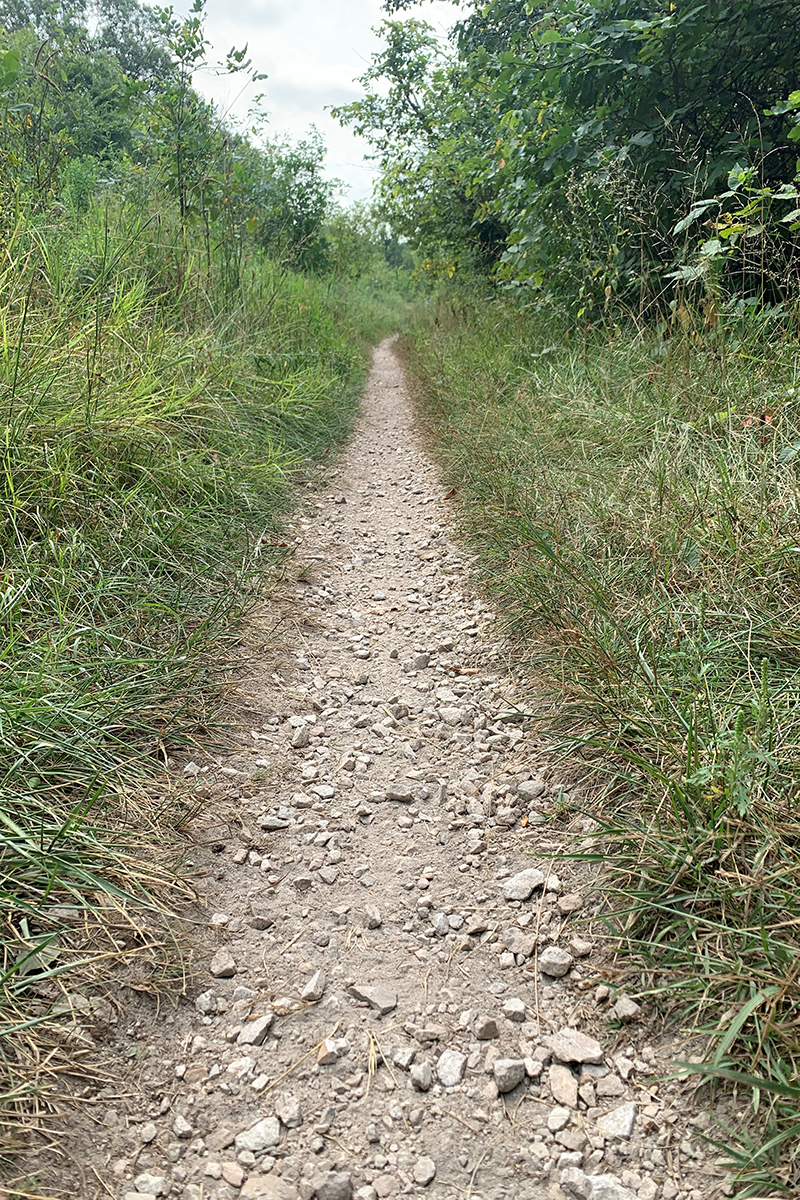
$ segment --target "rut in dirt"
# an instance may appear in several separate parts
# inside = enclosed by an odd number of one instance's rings
[[[209,804],[192,857],[204,892],[207,952],[192,999],[156,1022],[148,1000],[123,993],[124,1018],[109,1043],[122,1082],[96,1092],[91,1116],[72,1119],[66,1142],[106,1185],[94,1190],[84,1169],[80,1195],[176,1196],[191,1200],[369,1200],[394,1196],[515,1200],[710,1200],[722,1180],[697,1138],[708,1116],[687,1111],[676,1084],[664,1084],[672,1047],[649,1044],[638,1005],[603,982],[607,953],[591,923],[596,902],[587,868],[558,859],[562,852],[592,845],[593,824],[570,814],[570,792],[539,760],[489,609],[469,587],[469,560],[454,536],[444,490],[414,431],[410,402],[391,342],[378,346],[361,419],[351,445],[297,513],[295,577],[278,599],[287,635],[277,653],[259,649],[258,627],[237,694],[241,743],[223,758],[209,751],[179,765]],[[64,1158],[34,1164],[62,1183],[73,1178]],[[136,1065],[120,1057],[123,1043],[140,1047]],[[274,626],[274,607],[263,618],[265,630]]]

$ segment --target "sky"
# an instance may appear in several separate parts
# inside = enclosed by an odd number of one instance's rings
[[[370,147],[338,124],[326,110],[326,106],[346,104],[364,94],[356,79],[366,70],[371,56],[381,43],[372,31],[386,16],[379,0],[206,0],[206,36],[211,40],[208,62],[222,61],[231,47],[241,48],[246,42],[253,67],[268,74],[268,79],[252,86],[241,96],[242,77],[215,76],[211,70],[196,75],[195,85],[201,93],[238,118],[244,119],[257,93],[262,92],[273,135],[288,134],[294,141],[304,136],[313,124],[318,128],[328,148],[325,174],[344,183],[343,201],[368,199],[377,168],[364,159]],[[407,14],[425,19],[445,36],[460,14],[454,3],[425,0]]]

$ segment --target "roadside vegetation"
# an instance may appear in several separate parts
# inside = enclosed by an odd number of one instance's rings
[[[409,285],[401,247],[365,210],[345,213],[322,175],[323,150],[315,138],[296,146],[229,127],[194,91],[191,75],[206,53],[200,3],[184,21],[128,0],[114,0],[96,9],[0,3],[0,404],[3,410],[0,485],[2,659],[0,673],[0,1149],[10,1149],[26,1115],[43,1106],[60,1074],[77,1070],[87,1049],[69,1021],[77,989],[110,972],[143,990],[181,989],[183,966],[167,912],[186,890],[174,834],[189,811],[167,768],[169,754],[212,724],[221,662],[244,614],[263,594],[287,554],[279,529],[295,473],[348,435],[366,371],[368,345],[404,320]],[[244,53],[233,52],[223,69],[253,76]]]
[[[686,1066],[699,1082],[736,1091],[744,1114],[741,1126],[711,1132],[739,1168],[738,1196],[782,1195],[800,1186],[800,945],[798,771],[800,672],[797,513],[800,419],[797,256],[800,206],[797,172],[799,33],[792,4],[725,0],[704,4],[591,0],[545,6],[523,0],[469,1],[448,45],[414,16],[387,20],[383,44],[362,80],[366,95],[338,115],[371,139],[382,166],[382,209],[412,244],[424,272],[441,283],[435,320],[420,319],[404,349],[423,413],[484,577],[506,620],[522,667],[549,696],[546,730],[554,755],[570,756],[593,782],[586,803],[601,822],[608,927],[651,1009],[687,1033],[687,1049],[704,1040],[706,1059]],[[387,0],[389,13],[414,7],[405,0]]]

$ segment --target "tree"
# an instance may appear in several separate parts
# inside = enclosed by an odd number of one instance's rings
[[[719,184],[737,164],[755,164],[764,185],[792,177],[795,165],[783,118],[772,106],[793,88],[800,51],[800,29],[792,0],[706,0],[560,0],[550,5],[523,0],[470,1],[445,54],[430,29],[412,18],[384,24],[386,44],[364,77],[367,97],[338,111],[341,118],[371,139],[383,168],[382,194],[418,245],[442,248],[463,268],[482,264],[510,285],[575,287],[577,275],[596,276],[595,302],[611,290],[634,290],[672,265],[677,251],[670,232],[696,194]],[[411,7],[407,0],[386,0],[389,12]]]

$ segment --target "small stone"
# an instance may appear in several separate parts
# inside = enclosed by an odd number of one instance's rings
[[[409,786],[401,784],[396,784],[386,790],[386,799],[403,803],[411,803],[415,800],[413,791]]]
[[[509,1020],[516,1023],[524,1023],[526,1016],[526,1005],[520,998],[510,998],[503,1003],[503,1015]]]
[[[318,872],[318,876],[322,882],[330,886],[335,884],[339,876],[339,872],[336,866],[323,866]]]
[[[475,1021],[474,1030],[476,1039],[480,1041],[492,1040],[499,1037],[499,1031],[496,1020],[490,1017],[481,1016]]]
[[[142,1143],[146,1145],[152,1143],[155,1139],[157,1135],[157,1127],[152,1123],[147,1123],[140,1129],[140,1139]]]
[[[382,917],[379,908],[374,903],[367,903],[364,907],[364,915],[366,928],[371,930],[380,928],[382,924]]]
[[[526,1075],[524,1059],[515,1059],[507,1058],[496,1060],[493,1065],[493,1073],[498,1092],[502,1094],[510,1092],[522,1082]]]
[[[552,1109],[548,1117],[547,1125],[549,1132],[556,1133],[566,1128],[571,1119],[571,1112],[568,1107],[558,1106]]]
[[[326,983],[326,976],[323,970],[319,968],[311,977],[306,984],[301,993],[301,998],[307,1002],[316,1002],[322,999],[325,991]]]
[[[237,1037],[237,1043],[241,1045],[249,1045],[258,1046],[262,1045],[275,1019],[275,1013],[271,1011],[244,1024]]]
[[[568,1066],[560,1064],[554,1064],[550,1067],[548,1076],[551,1095],[558,1104],[575,1110],[578,1105],[578,1081]]]
[[[320,1045],[317,1055],[317,1063],[321,1065],[330,1065],[336,1062],[339,1056],[337,1052],[336,1039],[325,1039]]]
[[[505,880],[502,885],[503,895],[506,900],[527,900],[535,890],[543,885],[545,878],[542,872],[534,868],[529,868]]]
[[[211,1015],[217,1012],[217,998],[215,992],[209,989],[198,996],[195,1002],[195,1010],[204,1015]]]
[[[278,1101],[275,1106],[277,1115],[282,1123],[288,1128],[298,1128],[302,1123],[303,1119],[301,1106],[299,1100],[294,1095],[284,1095]]]
[[[414,1181],[422,1187],[426,1187],[432,1182],[436,1175],[436,1163],[430,1158],[426,1156],[418,1159],[414,1167]]]
[[[289,824],[288,820],[275,814],[266,814],[258,818],[258,823],[261,828],[269,832],[276,832],[288,828]]]
[[[356,999],[366,1003],[374,1009],[385,1015],[394,1010],[397,1006],[398,1000],[397,993],[383,985],[377,984],[355,985],[348,988],[348,993]]]
[[[604,1061],[603,1052],[599,1042],[577,1030],[565,1027],[555,1034],[544,1037],[544,1043],[552,1052],[555,1058],[563,1062],[587,1063],[597,1065],[602,1065]]]
[[[466,1056],[455,1050],[445,1050],[438,1060],[436,1068],[438,1079],[444,1087],[456,1087],[464,1077],[466,1066]]]
[[[239,1200],[299,1200],[299,1194],[296,1188],[287,1181],[276,1175],[270,1174],[266,1175],[251,1175],[245,1183],[239,1195]]]
[[[212,976],[216,978],[229,978],[234,976],[237,970],[235,961],[231,953],[226,949],[220,949],[213,957],[209,965],[209,970]]]
[[[638,1017],[641,1011],[640,1005],[626,995],[621,995],[613,1006],[611,1011],[616,1018],[624,1023],[630,1022]]]
[[[452,727],[462,724],[465,714],[462,708],[446,706],[440,709],[440,717],[444,723]]]
[[[134,1186],[137,1192],[152,1196],[157,1196],[166,1195],[169,1189],[169,1184],[167,1180],[164,1176],[143,1173],[134,1178]]]
[[[629,1102],[600,1117],[597,1123],[598,1132],[605,1138],[614,1138],[629,1139],[632,1134],[636,1118],[636,1106],[634,1102]]]
[[[622,1097],[625,1093],[625,1087],[622,1081],[617,1075],[609,1074],[609,1075],[595,1081],[596,1096],[608,1098]]]
[[[558,898],[557,906],[562,915],[567,915],[580,910],[583,905],[583,898],[581,894],[577,893],[568,893]]]
[[[296,749],[302,749],[308,747],[310,743],[310,730],[308,724],[304,723],[295,730],[291,743],[292,747]]]
[[[637,1190],[638,1200],[657,1200],[658,1192],[658,1186],[653,1179],[649,1178],[644,1180]]]
[[[173,1126],[173,1132],[178,1139],[185,1140],[191,1138],[194,1132],[192,1126],[182,1115],[178,1114],[175,1119]]]
[[[555,978],[562,978],[574,964],[573,956],[567,951],[557,946],[547,946],[539,956],[538,964],[541,971],[548,976]]]
[[[238,1163],[230,1162],[222,1163],[222,1177],[224,1181],[234,1188],[240,1188],[244,1182],[245,1176],[243,1169]]]
[[[436,935],[440,937],[446,937],[450,931],[450,926],[446,915],[442,913],[433,913],[430,917],[430,921]]]
[[[584,958],[589,956],[592,952],[594,948],[593,943],[584,939],[577,937],[573,937],[569,943],[570,950],[576,958]]]
[[[352,1183],[351,1176],[347,1173],[330,1171],[314,1179],[315,1193],[317,1200],[351,1200],[352,1194]]]
[[[280,1142],[280,1123],[277,1117],[269,1117],[258,1122],[252,1127],[236,1136],[235,1145],[237,1151],[249,1150],[255,1153],[278,1146]]]
[[[636,1195],[611,1175],[595,1176],[588,1176],[577,1167],[570,1167],[561,1172],[560,1185],[562,1189],[568,1196],[575,1197],[579,1200],[636,1200]]]
[[[418,1091],[427,1092],[432,1085],[433,1078],[432,1074],[432,1070],[429,1062],[423,1061],[413,1065],[410,1072],[410,1076],[413,1087]]]
[[[392,1056],[393,1063],[402,1069],[408,1071],[413,1063],[416,1055],[416,1049],[409,1047],[402,1047],[395,1050]]]
[[[250,906],[252,915],[248,921],[249,926],[258,931],[262,931],[271,928],[274,924],[275,919],[274,914],[264,907],[255,904]]]
[[[517,795],[526,803],[530,803],[538,799],[545,792],[545,783],[539,780],[527,780],[519,783],[516,788]]]

